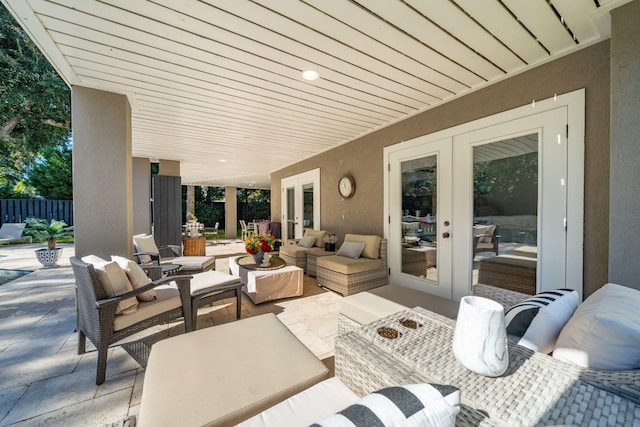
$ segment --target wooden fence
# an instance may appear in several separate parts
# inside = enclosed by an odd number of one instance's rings
[[[73,200],[55,200],[33,199],[0,199],[0,223],[16,223],[25,222],[26,218],[31,217],[61,220],[69,225],[73,225]]]

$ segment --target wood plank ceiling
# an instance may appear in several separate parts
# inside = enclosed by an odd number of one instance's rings
[[[132,107],[133,156],[180,161],[184,184],[269,188],[270,172],[314,155],[526,69],[609,37],[604,10],[621,0],[189,0],[2,0],[68,83],[127,95]],[[301,71],[309,69],[319,72],[320,78],[313,81],[302,80]]]

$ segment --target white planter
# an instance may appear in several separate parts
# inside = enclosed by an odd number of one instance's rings
[[[507,339],[503,305],[486,298],[471,296],[461,298],[453,341],[453,351],[457,360],[468,369],[478,374],[491,377],[501,376],[507,369],[509,364]]]
[[[63,248],[57,248],[53,249],[39,249],[35,251],[36,257],[41,264],[46,268],[54,268],[59,267],[57,263],[60,258],[62,254]]]

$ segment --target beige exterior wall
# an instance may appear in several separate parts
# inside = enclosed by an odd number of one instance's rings
[[[609,189],[609,41],[605,41],[467,95],[336,148],[272,173],[272,217],[281,218],[281,198],[280,179],[315,168],[321,168],[321,228],[337,233],[341,238],[346,233],[362,233],[383,234],[383,147],[528,104],[533,100],[540,100],[586,87],[585,172],[585,190],[584,292],[587,296],[607,281]],[[339,178],[348,172],[356,180],[356,191],[353,198],[344,201],[338,194],[337,185]]]
[[[638,242],[635,237],[640,234],[640,198],[638,192],[638,184],[640,180],[640,169],[638,165],[640,157],[640,24],[640,1],[634,1],[612,11],[611,62],[611,172],[610,216],[609,227],[610,232],[609,261],[609,281],[640,289],[640,264],[636,262],[638,255]]]
[[[75,255],[81,257],[91,253],[108,259],[112,255],[132,256],[133,250],[132,238],[133,226],[132,180],[131,110],[126,96],[75,86],[72,90],[73,155],[74,214],[75,236]]]
[[[150,160],[146,158],[132,158],[132,177],[133,217],[133,234],[151,234],[151,205],[150,201],[151,195],[151,179]]]

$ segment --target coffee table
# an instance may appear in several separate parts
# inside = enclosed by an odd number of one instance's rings
[[[243,291],[255,304],[278,299],[300,296],[303,294],[303,278],[304,270],[298,267],[286,265],[283,259],[279,257],[271,257],[269,267],[261,267],[254,262],[251,256],[244,256],[234,259],[230,259],[230,263],[236,262],[238,269],[238,273],[244,285]],[[230,265],[232,272],[235,268]]]

